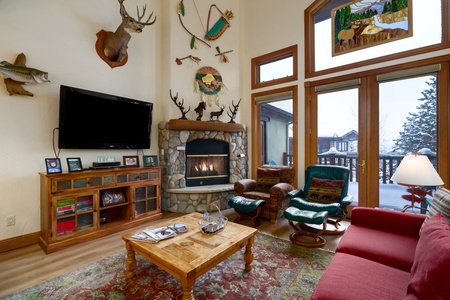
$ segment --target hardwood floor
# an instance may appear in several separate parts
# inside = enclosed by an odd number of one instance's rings
[[[123,231],[92,241],[84,243],[46,255],[37,244],[2,253],[0,255],[0,298],[1,298],[27,288],[72,271],[86,265],[124,250],[124,243],[121,238],[125,233],[137,231],[148,227],[159,222],[163,222],[182,215],[175,213],[164,213],[163,219],[138,227],[128,230]],[[290,227],[286,219],[282,217],[277,220],[277,224],[271,224],[269,220],[262,219],[262,223],[258,228],[259,231],[263,232],[288,240],[290,235],[293,231]],[[339,241],[341,236],[323,236],[328,240],[323,249],[334,251]],[[237,216],[232,208],[221,212],[232,221]],[[348,222],[343,223],[348,226]]]

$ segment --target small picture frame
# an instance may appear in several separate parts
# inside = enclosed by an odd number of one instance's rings
[[[143,165],[146,167],[154,167],[158,166],[158,159],[157,155],[143,155]]]
[[[83,171],[82,163],[80,158],[67,158],[68,170],[70,172],[79,172]]]
[[[45,158],[46,167],[48,175],[49,174],[62,173],[62,170],[60,160],[59,158]]]
[[[139,156],[123,156],[123,165],[126,167],[139,167]]]

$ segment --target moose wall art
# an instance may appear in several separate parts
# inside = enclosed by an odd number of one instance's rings
[[[96,50],[101,59],[103,60],[112,68],[126,64],[128,57],[127,50],[129,42],[131,38],[131,33],[141,33],[144,27],[156,23],[156,15],[152,22],[150,20],[153,15],[153,11],[145,22],[140,22],[145,15],[146,11],[146,5],[143,6],[142,16],[137,7],[137,15],[138,19],[137,21],[128,14],[123,4],[124,0],[118,0],[120,7],[120,14],[122,18],[122,22],[118,27],[115,32],[101,30],[97,33]]]

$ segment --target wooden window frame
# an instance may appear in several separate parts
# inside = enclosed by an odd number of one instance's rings
[[[450,170],[448,166],[450,163],[450,154],[447,150],[450,146],[450,61],[450,55],[446,55],[437,57],[375,69],[357,73],[314,81],[305,82],[305,125],[305,144],[310,146],[305,148],[305,165],[317,164],[317,95],[315,87],[350,79],[361,78],[361,84],[359,94],[365,100],[359,108],[360,113],[370,115],[366,123],[362,122],[362,126],[358,131],[365,134],[359,135],[369,140],[360,140],[361,146],[371,144],[367,149],[359,148],[359,157],[368,163],[367,170],[377,170],[378,166],[372,160],[372,164],[368,158],[374,155],[378,155],[378,133],[369,130],[376,126],[378,117],[378,107],[374,104],[379,102],[370,99],[378,98],[378,87],[379,83],[376,79],[377,75],[396,71],[422,67],[427,65],[440,64],[442,69],[437,73],[437,91],[436,89],[438,110],[437,117],[438,124],[437,139],[438,139],[437,150],[438,171],[445,184],[443,185],[448,189],[450,182]],[[378,189],[364,184],[368,190],[360,190],[359,193],[363,201],[359,205],[368,206],[373,206],[378,204],[370,200],[377,198],[378,193]],[[360,177],[360,181],[371,182],[378,179],[378,172],[369,171],[365,175]]]
[[[314,38],[315,34],[314,21],[314,16],[322,9],[332,1],[330,0],[316,0],[304,11],[305,43],[305,78],[310,78],[347,70],[399,59],[416,55],[423,54],[440,50],[450,48],[450,0],[441,0],[442,24],[442,39],[441,43],[401,52],[376,58],[331,68],[318,71],[315,70],[315,51]]]
[[[256,57],[251,60],[251,88],[254,89],[280,84],[292,81],[296,81],[298,78],[298,45],[294,45],[289,47],[272,52],[258,57]],[[260,82],[260,65],[266,64],[280,60],[289,57],[293,57],[293,75],[264,82]]]
[[[256,100],[256,98],[273,94],[277,94],[290,91],[292,92],[293,118],[293,134],[294,138],[293,149],[293,155],[294,167],[296,170],[294,177],[294,183],[297,183],[298,173],[296,166],[300,165],[299,164],[298,157],[298,122],[298,86],[296,85],[274,89],[252,94],[252,107],[251,111],[252,129],[251,131],[252,137],[251,141],[252,145],[252,156],[251,160],[252,168],[252,179],[256,175],[256,171],[259,165],[259,158],[261,153],[260,148],[261,138],[260,125],[260,104]]]

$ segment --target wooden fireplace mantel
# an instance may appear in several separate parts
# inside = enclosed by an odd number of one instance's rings
[[[205,121],[185,120],[177,119],[170,119],[169,122],[169,129],[174,130],[189,130],[212,131],[235,132],[242,132],[246,130],[245,124],[215,122]]]

